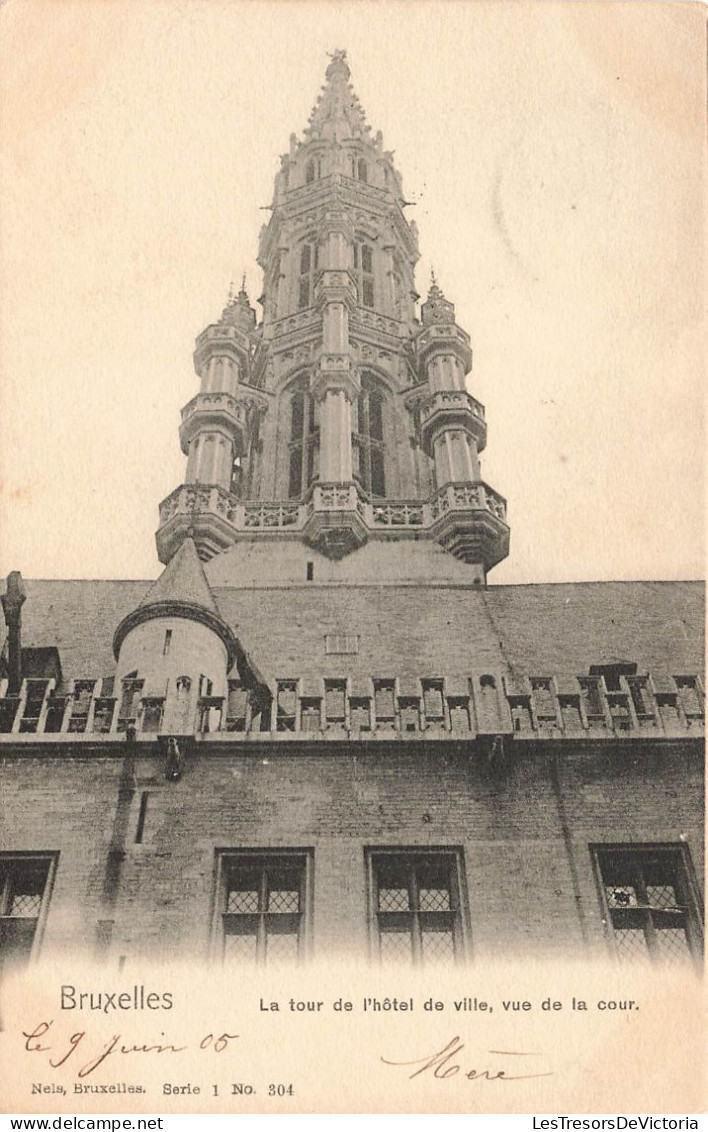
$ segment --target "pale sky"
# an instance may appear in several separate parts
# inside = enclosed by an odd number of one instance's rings
[[[346,47],[354,85],[372,126],[394,152],[420,233],[419,291],[426,291],[431,263],[475,349],[469,390],[486,405],[489,435],[482,476],[508,499],[511,557],[492,572],[489,583],[636,578],[695,578],[703,574],[703,405],[704,13],[699,4],[410,2],[294,3],[137,0],[7,0],[0,10],[0,140],[4,152],[0,180],[0,575],[19,568],[26,577],[152,578],[160,571],[154,545],[158,502],[183,480],[185,464],[178,442],[179,409],[198,391],[191,358],[195,336],[221,313],[230,283],[245,271],[252,300],[261,293],[255,249],[281,154],[306,123],[332,50]]]

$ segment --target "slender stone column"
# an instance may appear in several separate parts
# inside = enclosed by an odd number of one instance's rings
[[[351,413],[352,405],[345,391],[341,389],[327,390],[321,403],[320,418],[321,437],[320,446],[320,479],[324,482],[348,482],[352,480]]]

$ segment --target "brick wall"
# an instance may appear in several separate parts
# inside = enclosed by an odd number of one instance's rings
[[[505,761],[489,766],[486,749],[478,743],[297,745],[200,743],[188,757],[180,782],[166,783],[162,758],[153,745],[139,745],[134,766],[125,766],[123,757],[96,752],[76,758],[64,748],[56,754],[6,754],[1,773],[5,813],[0,844],[1,851],[42,850],[60,853],[42,952],[93,950],[96,920],[113,919],[113,955],[207,955],[213,911],[216,849],[283,847],[314,849],[314,953],[336,950],[364,956],[367,946],[365,846],[454,846],[462,849],[470,915],[470,950],[475,959],[574,952],[602,953],[605,946],[597,889],[588,846],[592,841],[688,844],[698,877],[702,875],[701,744],[662,741],[632,749],[619,743],[567,747],[517,744]],[[114,907],[102,904],[108,855],[122,822],[115,817],[122,774],[125,787],[125,843]],[[142,792],[149,793],[142,844],[134,843]]]

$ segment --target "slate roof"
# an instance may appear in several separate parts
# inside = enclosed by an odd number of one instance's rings
[[[624,661],[637,662],[639,672],[693,674],[704,671],[704,584],[697,582],[595,582],[589,583],[501,586],[485,589],[451,586],[297,586],[258,588],[215,587],[214,594],[220,612],[265,677],[439,675],[484,672],[515,671],[529,675],[587,673],[590,665]],[[23,608],[23,646],[57,646],[65,679],[110,675],[116,669],[111,647],[114,630],[123,618],[151,595],[157,584],[143,581],[52,581],[26,581],[27,599]],[[326,656],[324,638],[330,632],[358,634],[360,647],[357,655]]]
[[[170,560],[161,574],[150,588],[139,606],[144,607],[167,601],[179,601],[199,605],[218,615],[219,611],[192,538],[186,538]]]

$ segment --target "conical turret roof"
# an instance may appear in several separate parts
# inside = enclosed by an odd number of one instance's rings
[[[221,616],[192,538],[188,536],[180,546],[138,606],[124,618],[116,630],[113,643],[114,655],[118,658],[122,642],[130,631],[145,621],[160,617],[182,617],[201,622],[218,635],[227,648],[229,669],[240,650],[233,632]]]
[[[168,563],[162,573],[150,588],[138,608],[146,607],[166,601],[199,605],[219,616],[218,608],[207,579],[193,539],[189,536],[182,543]]]

